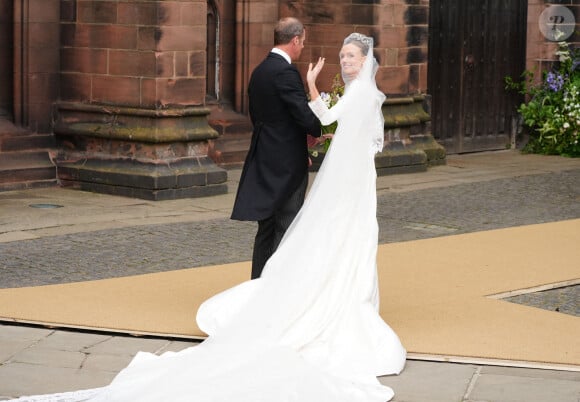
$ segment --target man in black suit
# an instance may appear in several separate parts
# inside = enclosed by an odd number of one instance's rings
[[[258,221],[258,229],[255,239],[252,263],[252,280],[259,277],[268,258],[273,254],[287,229],[303,204],[308,182],[308,154],[306,142],[307,134],[320,137],[320,123],[309,107],[304,85],[301,76],[292,61],[298,59],[304,46],[305,30],[301,22],[294,18],[284,18],[277,23],[274,33],[274,48],[252,73],[248,88],[250,117],[254,128],[250,147],[243,169],[231,218],[235,220]]]

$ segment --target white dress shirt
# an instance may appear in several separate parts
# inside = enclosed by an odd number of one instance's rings
[[[289,55],[281,49],[275,47],[270,51],[272,52],[280,55],[285,58],[286,61],[290,64],[291,64],[291,59]]]

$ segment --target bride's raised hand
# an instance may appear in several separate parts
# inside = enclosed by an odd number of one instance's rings
[[[307,78],[307,82],[313,84],[315,83],[317,77],[322,69],[324,65],[325,59],[321,57],[319,57],[318,62],[313,67],[313,63],[309,63],[309,65],[306,78]]]
[[[316,79],[322,68],[324,64],[325,58],[319,57],[318,61],[314,67],[312,63],[309,63],[308,70],[306,76],[309,90],[310,100],[314,100],[319,97],[319,93],[316,87]]]

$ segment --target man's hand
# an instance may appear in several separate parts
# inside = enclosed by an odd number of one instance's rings
[[[321,137],[315,137],[311,135],[307,135],[307,147],[310,148],[311,148],[319,144],[319,138]]]
[[[325,133],[327,134],[322,134],[318,139],[319,143],[323,143],[326,139],[328,139],[332,140],[334,133]]]

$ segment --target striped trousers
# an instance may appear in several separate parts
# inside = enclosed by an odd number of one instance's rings
[[[255,279],[261,276],[262,271],[267,261],[276,250],[282,238],[303,204],[308,184],[308,174],[306,174],[302,183],[288,199],[271,217],[258,221],[258,230],[255,239],[253,253],[251,278]]]

